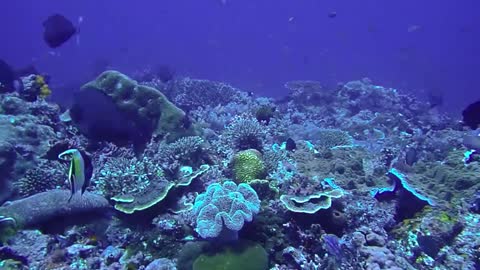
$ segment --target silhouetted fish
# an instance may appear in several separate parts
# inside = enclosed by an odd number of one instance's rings
[[[405,156],[405,160],[406,164],[410,166],[414,165],[414,163],[418,161],[418,154],[416,149],[412,147],[409,147],[406,151]]]
[[[462,114],[463,118],[463,124],[471,128],[472,129],[477,129],[480,123],[480,101],[477,101],[467,106],[467,108],[463,110]]]
[[[473,150],[480,151],[480,136],[474,135],[465,135],[463,139],[463,145],[467,148]]]
[[[23,88],[22,82],[17,73],[9,64],[4,61],[0,59],[0,93],[5,92],[21,91]]]
[[[295,150],[296,149],[296,145],[295,141],[291,138],[288,138],[286,141],[286,150],[291,151]]]
[[[59,14],[55,14],[48,17],[43,23],[44,28],[44,32],[43,36],[45,41],[50,48],[56,48],[60,46],[71,38],[78,30],[73,24],[70,20]]]

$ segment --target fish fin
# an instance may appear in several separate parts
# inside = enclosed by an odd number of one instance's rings
[[[75,183],[76,179],[75,174],[75,163],[73,159],[72,159],[70,163],[69,177],[70,186],[72,197],[75,192]]]
[[[70,203],[71,199],[72,199],[74,194],[72,193],[67,202]]]
[[[83,195],[89,185],[90,181],[90,179],[86,178],[85,177],[85,181],[81,191],[82,196]]]

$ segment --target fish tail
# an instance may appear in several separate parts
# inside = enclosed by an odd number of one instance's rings
[[[68,200],[68,203],[70,203],[70,202],[73,197],[74,193],[71,193],[71,195]]]

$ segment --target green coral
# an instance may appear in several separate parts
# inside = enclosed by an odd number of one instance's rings
[[[219,250],[215,252],[200,255],[193,263],[193,270],[242,270],[246,269],[251,270],[264,270],[268,269],[268,255],[264,248],[258,244],[247,242],[240,242],[224,246]]]
[[[164,94],[154,88],[138,84],[138,83],[120,72],[110,70],[102,73],[95,80],[88,83],[82,87],[82,91],[100,91],[112,99],[120,111],[124,112],[140,126],[155,134],[167,134],[183,132],[189,133],[185,130],[184,123],[185,113],[166,98]]]
[[[247,150],[241,151],[236,154],[233,161],[233,167],[235,179],[238,182],[247,182],[256,179],[260,179],[264,177],[265,171],[265,166],[260,152],[254,149],[249,149]]]
[[[280,198],[280,200],[286,208],[290,211],[298,213],[302,213],[313,214],[322,209],[327,209],[331,207],[332,203],[332,199],[341,198],[344,194],[343,190],[339,189],[335,189],[330,191],[324,192],[318,192],[311,195],[305,196],[283,195]]]

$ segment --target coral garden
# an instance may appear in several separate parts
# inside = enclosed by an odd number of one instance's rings
[[[168,81],[153,77],[145,81],[136,81],[118,71],[107,71],[82,86],[68,112],[48,100],[51,89],[39,78],[25,77],[26,93],[0,93],[0,269],[244,269],[372,269],[480,269],[480,162],[474,159],[465,163],[462,139],[467,132],[456,119],[432,109],[428,103],[401,91],[376,85],[368,79],[349,82],[327,90],[316,81],[295,81],[284,84],[291,94],[280,100],[255,96],[222,82],[175,77]],[[57,156],[68,149],[78,149],[82,154],[87,184],[85,193],[76,192],[70,200],[68,164]]]

